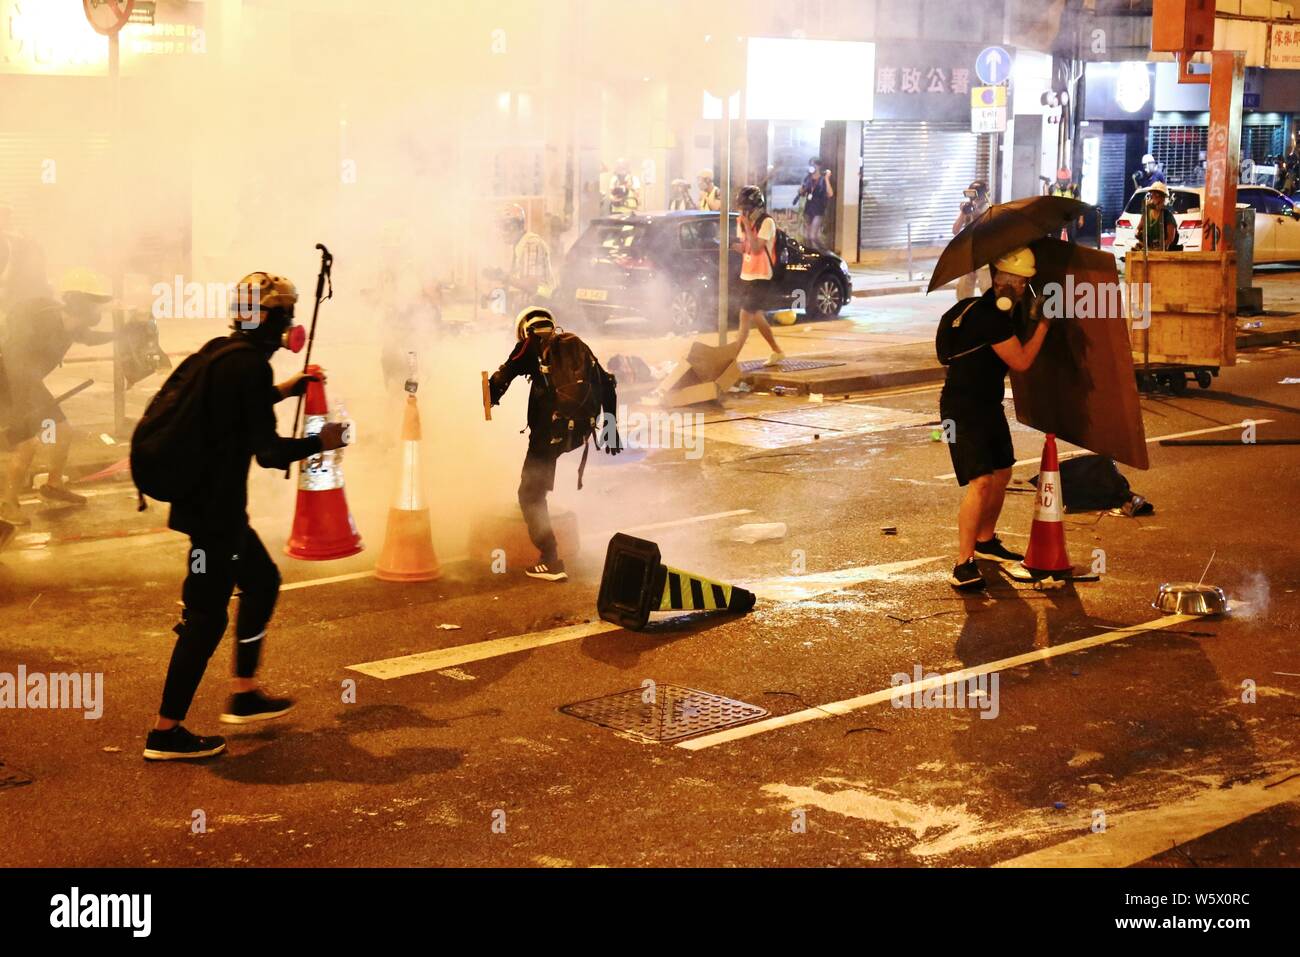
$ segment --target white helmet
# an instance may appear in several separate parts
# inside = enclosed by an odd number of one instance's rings
[[[1143,154],[1143,156],[1141,161],[1143,165],[1155,165],[1156,161],[1153,155],[1149,153]]]
[[[535,330],[540,332],[544,329],[555,330],[555,320],[553,315],[548,309],[538,306],[525,307],[518,315],[516,323],[517,339],[523,341],[529,333]]]

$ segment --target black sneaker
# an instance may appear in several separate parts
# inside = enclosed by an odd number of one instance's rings
[[[982,589],[986,587],[985,581],[973,557],[966,562],[955,566],[949,580],[950,584],[959,589],[968,590]]]
[[[552,562],[541,561],[525,570],[526,575],[533,578],[556,582],[566,581],[568,577],[562,560],[557,559]]]
[[[270,698],[257,689],[251,691],[235,694],[231,696],[225,713],[220,716],[219,722],[229,724],[244,724],[273,719],[282,716],[294,708],[294,702],[287,698]]]
[[[180,724],[170,729],[164,730],[154,729],[149,732],[143,754],[144,759],[153,761],[170,760],[190,760],[206,758],[222,753],[226,747],[225,739],[219,736],[201,736],[191,733]]]
[[[974,549],[975,555],[981,558],[1007,564],[1015,564],[1023,561],[1024,555],[1008,550],[1001,542],[999,537],[995,535],[989,540],[984,542],[976,541]]]

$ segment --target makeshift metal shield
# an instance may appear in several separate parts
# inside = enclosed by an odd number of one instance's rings
[[[1035,363],[1025,373],[1010,373],[1018,422],[1132,467],[1148,469],[1148,456],[1132,358],[1123,289],[1119,282],[1115,259],[1109,253],[1045,237],[1029,244],[1038,265],[1032,285],[1041,298],[1040,310],[1051,317],[1051,326]]]

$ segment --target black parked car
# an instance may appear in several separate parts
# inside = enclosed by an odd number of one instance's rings
[[[614,317],[642,317],[671,332],[685,333],[716,324],[719,214],[694,210],[611,216],[594,220],[566,255],[555,300],[560,322],[584,319],[597,324]],[[795,309],[820,318],[831,318],[838,314],[851,295],[851,277],[846,263],[833,253],[816,251],[788,237],[789,261],[782,276],[774,281],[768,310]],[[734,318],[738,311],[741,255],[730,251],[729,311]],[[735,236],[737,214],[731,214],[731,237]]]

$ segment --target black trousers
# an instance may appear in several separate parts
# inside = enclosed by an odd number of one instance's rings
[[[518,500],[532,542],[539,550],[541,563],[554,564],[558,559],[556,538],[551,524],[547,502],[547,495],[553,488],[558,454],[557,447],[530,444],[524,461],[518,493]]]
[[[183,609],[181,622],[173,628],[178,636],[165,680],[160,715],[166,719],[184,720],[208,662],[224,634],[228,623],[228,605],[234,589],[239,587],[240,597],[236,621],[235,674],[242,679],[255,676],[266,628],[276,604],[281,580],[279,571],[254,530],[247,526],[232,536],[192,536],[187,575],[182,588]]]

